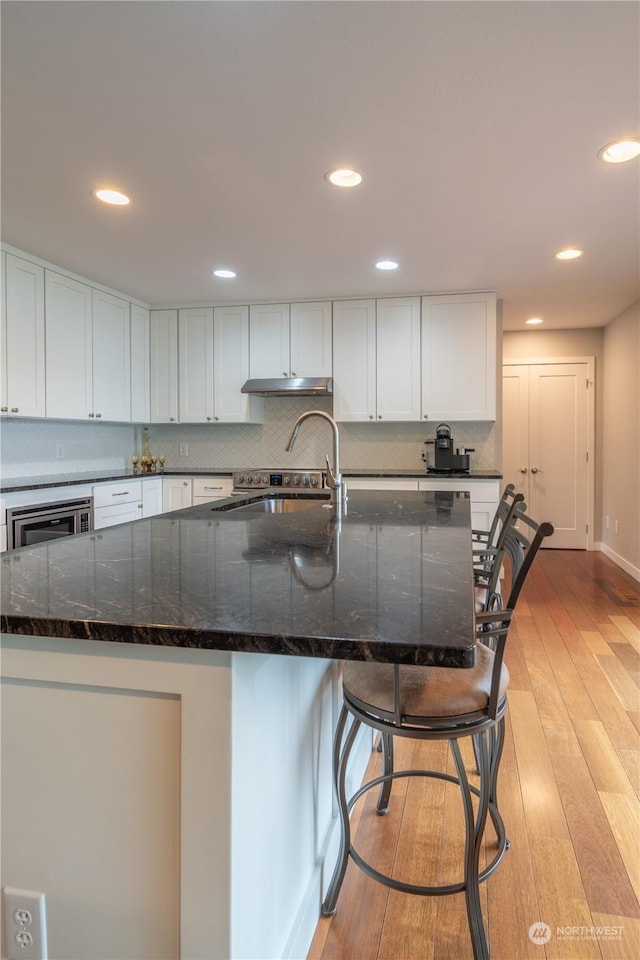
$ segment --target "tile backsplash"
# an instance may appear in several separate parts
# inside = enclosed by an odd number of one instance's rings
[[[285,452],[294,421],[305,410],[316,409],[332,413],[331,399],[269,398],[264,401],[264,424],[218,424],[212,425],[150,424],[149,431],[152,454],[165,456],[168,468],[191,468],[234,469],[242,467],[322,468],[326,454],[332,451],[331,427],[319,418],[304,422],[292,453]],[[130,467],[131,456],[142,451],[142,426],[43,420],[9,420],[3,422],[0,434],[0,460],[2,476],[8,478]],[[376,423],[339,423],[342,468],[408,469],[423,472],[424,441],[435,436],[435,423]],[[475,447],[470,463],[473,469],[498,468],[494,422],[449,422],[456,446]],[[188,453],[181,457],[179,448],[186,444]]]

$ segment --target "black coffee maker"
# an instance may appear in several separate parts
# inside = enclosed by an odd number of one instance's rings
[[[469,452],[475,452],[474,448],[460,448],[454,453],[454,443],[449,425],[441,422],[436,429],[436,438],[425,441],[426,445],[434,445],[433,459],[428,454],[423,454],[423,459],[427,464],[427,473],[469,473]]]

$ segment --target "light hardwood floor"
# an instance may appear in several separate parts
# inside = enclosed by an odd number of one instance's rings
[[[538,554],[519,604],[505,655],[511,675],[506,741],[499,781],[499,800],[511,845],[497,871],[482,885],[483,907],[492,960],[640,959],[640,689],[640,591],[638,583],[598,552],[545,550]],[[435,898],[412,896],[391,891],[368,878],[350,861],[334,918],[321,918],[307,960],[470,960],[471,954],[463,895]],[[353,811],[357,850],[380,869],[416,883],[445,882],[458,878],[462,855],[459,799],[456,786],[416,778],[394,782],[390,812],[386,817],[375,816],[373,791]],[[397,768],[452,766],[445,745],[397,740]],[[528,935],[531,925],[547,923],[552,935],[546,944],[533,943]],[[373,753],[368,773],[378,770],[381,755]],[[486,841],[489,853],[493,834],[488,827]]]

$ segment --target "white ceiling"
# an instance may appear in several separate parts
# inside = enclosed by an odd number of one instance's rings
[[[2,238],[5,242],[155,306],[493,290],[504,300],[504,329],[518,330],[529,316],[543,316],[546,329],[604,326],[640,296],[640,160],[610,166],[597,159],[598,149],[621,135],[640,135],[640,4],[633,2],[399,2],[170,2],[13,2],[2,0]],[[322,179],[329,167],[351,165],[365,174],[360,188],[338,191]],[[115,184],[133,197],[129,208],[107,208],[90,197],[92,187]],[[553,253],[569,245],[585,249],[580,261],[558,263]],[[398,258],[401,269],[383,275],[372,266],[381,256]],[[215,280],[208,271],[221,264],[238,270],[234,281]]]

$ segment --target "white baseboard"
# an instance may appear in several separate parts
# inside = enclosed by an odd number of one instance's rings
[[[632,577],[640,582],[640,569],[632,564],[614,551],[606,544],[602,542],[595,542],[593,548],[601,552]]]

